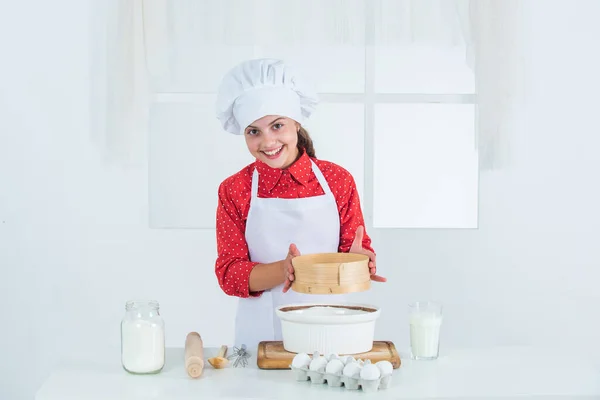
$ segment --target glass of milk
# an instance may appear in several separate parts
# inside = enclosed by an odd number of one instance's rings
[[[426,301],[420,301],[409,304],[410,337],[410,341],[412,358],[416,360],[432,360],[437,359],[439,354],[440,330],[442,322],[442,306],[438,303]]]

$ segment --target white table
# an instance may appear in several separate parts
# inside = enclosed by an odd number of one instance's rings
[[[492,398],[496,400],[517,398],[522,399],[600,399],[600,360],[590,360],[553,352],[548,349],[514,348],[479,349],[447,351],[436,361],[411,361],[406,354],[401,354],[402,366],[394,372],[392,387],[373,393],[336,388],[304,382],[296,382],[290,370],[259,370],[255,359],[250,358],[247,368],[228,368],[216,371],[207,363],[201,378],[195,380],[188,377],[183,367],[183,348],[168,348],[167,362],[163,371],[157,375],[145,376],[130,375],[121,368],[118,349],[111,352],[99,352],[97,357],[90,357],[53,372],[37,392],[36,400],[59,400],[192,399],[319,399],[345,399],[368,396],[380,399],[412,399],[435,398],[439,399]],[[205,349],[205,358],[216,355],[217,349]]]

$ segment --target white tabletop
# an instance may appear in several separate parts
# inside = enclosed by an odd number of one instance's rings
[[[446,351],[437,361],[413,361],[401,353],[402,366],[394,372],[391,388],[372,393],[327,386],[295,381],[290,370],[262,370],[257,368],[255,359],[250,359],[247,367],[215,370],[207,363],[202,376],[195,380],[188,377],[183,366],[183,348],[168,348],[166,366],[160,374],[145,376],[130,375],[122,369],[118,350],[98,353],[97,357],[90,357],[53,372],[38,391],[36,400],[62,400],[181,399],[206,399],[219,397],[226,399],[283,399],[346,399],[358,396],[369,396],[381,399],[414,399],[435,398],[439,399],[490,398],[497,400],[514,398],[525,399],[600,399],[600,360],[588,360],[584,357],[556,353],[546,349],[516,348],[478,349]],[[215,355],[218,349],[205,349],[205,358]]]

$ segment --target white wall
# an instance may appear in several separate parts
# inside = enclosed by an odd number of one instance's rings
[[[210,231],[148,230],[146,147],[143,140],[128,165],[108,164],[99,143],[91,140],[89,125],[88,2],[78,0],[2,2],[0,10],[0,299],[2,306],[0,340],[0,399],[29,399],[53,367],[63,359],[103,347],[119,345],[119,324],[125,300],[133,296],[158,298],[168,325],[168,345],[182,345],[186,331],[199,330],[208,345],[217,345],[232,339],[234,301],[220,294],[213,272],[214,233]],[[376,333],[379,339],[393,340],[401,350],[407,347],[405,303],[416,298],[436,298],[446,305],[442,351],[448,347],[510,344],[573,345],[572,352],[588,346],[599,356],[600,256],[598,252],[600,188],[600,127],[598,105],[600,56],[593,52],[600,29],[594,16],[600,14],[600,2],[527,1],[529,25],[528,77],[526,114],[512,141],[513,163],[510,169],[481,175],[480,230],[471,231],[439,231],[417,230],[373,232],[380,272],[389,278],[388,284],[376,286],[368,299],[385,307]],[[567,2],[586,8],[566,7]]]

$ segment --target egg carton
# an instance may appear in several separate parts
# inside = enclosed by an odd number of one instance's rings
[[[308,367],[297,367],[292,364],[289,366],[293,373],[296,381],[309,381],[313,384],[326,384],[331,387],[343,387],[349,390],[358,390],[362,389],[365,392],[375,392],[381,389],[386,389],[390,387],[393,373],[385,374],[381,373],[379,378],[370,380],[361,378],[359,374],[355,374],[351,376],[344,375],[343,372],[335,373],[327,373],[324,366],[317,370],[312,370]],[[364,361],[352,360],[343,364],[347,365],[350,362],[358,363],[363,366],[372,362],[369,360]]]
[[[299,368],[292,366],[290,366],[295,375],[296,381],[305,381],[310,380],[311,384],[327,384],[331,387],[344,387],[350,390],[357,390],[361,389],[366,392],[374,392],[380,389],[387,389],[391,385],[392,375],[382,376],[375,380],[367,380],[355,377],[349,377],[342,374],[329,374],[322,371],[311,371],[307,368]]]

